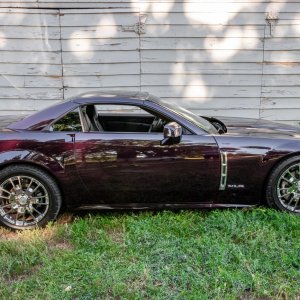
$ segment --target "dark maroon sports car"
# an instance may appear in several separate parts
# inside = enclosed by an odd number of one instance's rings
[[[53,106],[25,118],[6,116],[1,118],[0,149],[0,222],[5,226],[16,229],[24,229],[43,225],[57,217],[62,205],[69,209],[161,208],[244,207],[267,203],[271,207],[300,214],[300,129],[292,126],[254,119],[200,117],[189,111],[146,93],[124,93],[109,92],[84,94]]]

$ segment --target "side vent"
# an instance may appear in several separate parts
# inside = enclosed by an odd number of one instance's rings
[[[227,182],[227,165],[228,167],[227,158],[227,152],[221,152],[221,176],[220,181],[219,190],[225,190]]]

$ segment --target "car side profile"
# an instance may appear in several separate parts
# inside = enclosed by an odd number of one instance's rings
[[[293,126],[255,119],[215,117],[200,117],[187,110],[147,93],[135,92],[94,92],[83,94],[40,111],[30,116],[10,116],[0,117],[0,224],[13,229],[28,229],[38,226],[43,226],[57,217],[63,204],[68,210],[113,209],[238,207],[249,207],[260,204],[266,204],[277,209],[300,214],[300,129]]]

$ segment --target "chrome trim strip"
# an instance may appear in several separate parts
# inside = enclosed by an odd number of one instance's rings
[[[228,163],[227,156],[227,152],[222,152],[221,150],[220,154],[221,158],[221,171],[219,190],[224,190],[226,189],[227,179],[227,171]]]

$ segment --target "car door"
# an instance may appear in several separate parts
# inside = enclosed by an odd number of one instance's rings
[[[203,204],[212,202],[211,195],[218,190],[220,178],[220,161],[218,147],[213,136],[188,134],[182,136],[180,144],[160,146],[160,142],[163,138],[163,133],[126,133],[104,132],[77,132],[75,138],[75,154],[77,169],[87,191],[87,196],[85,201],[89,205],[105,204],[120,205],[137,203],[146,205],[151,203],[158,204],[198,202]]]

